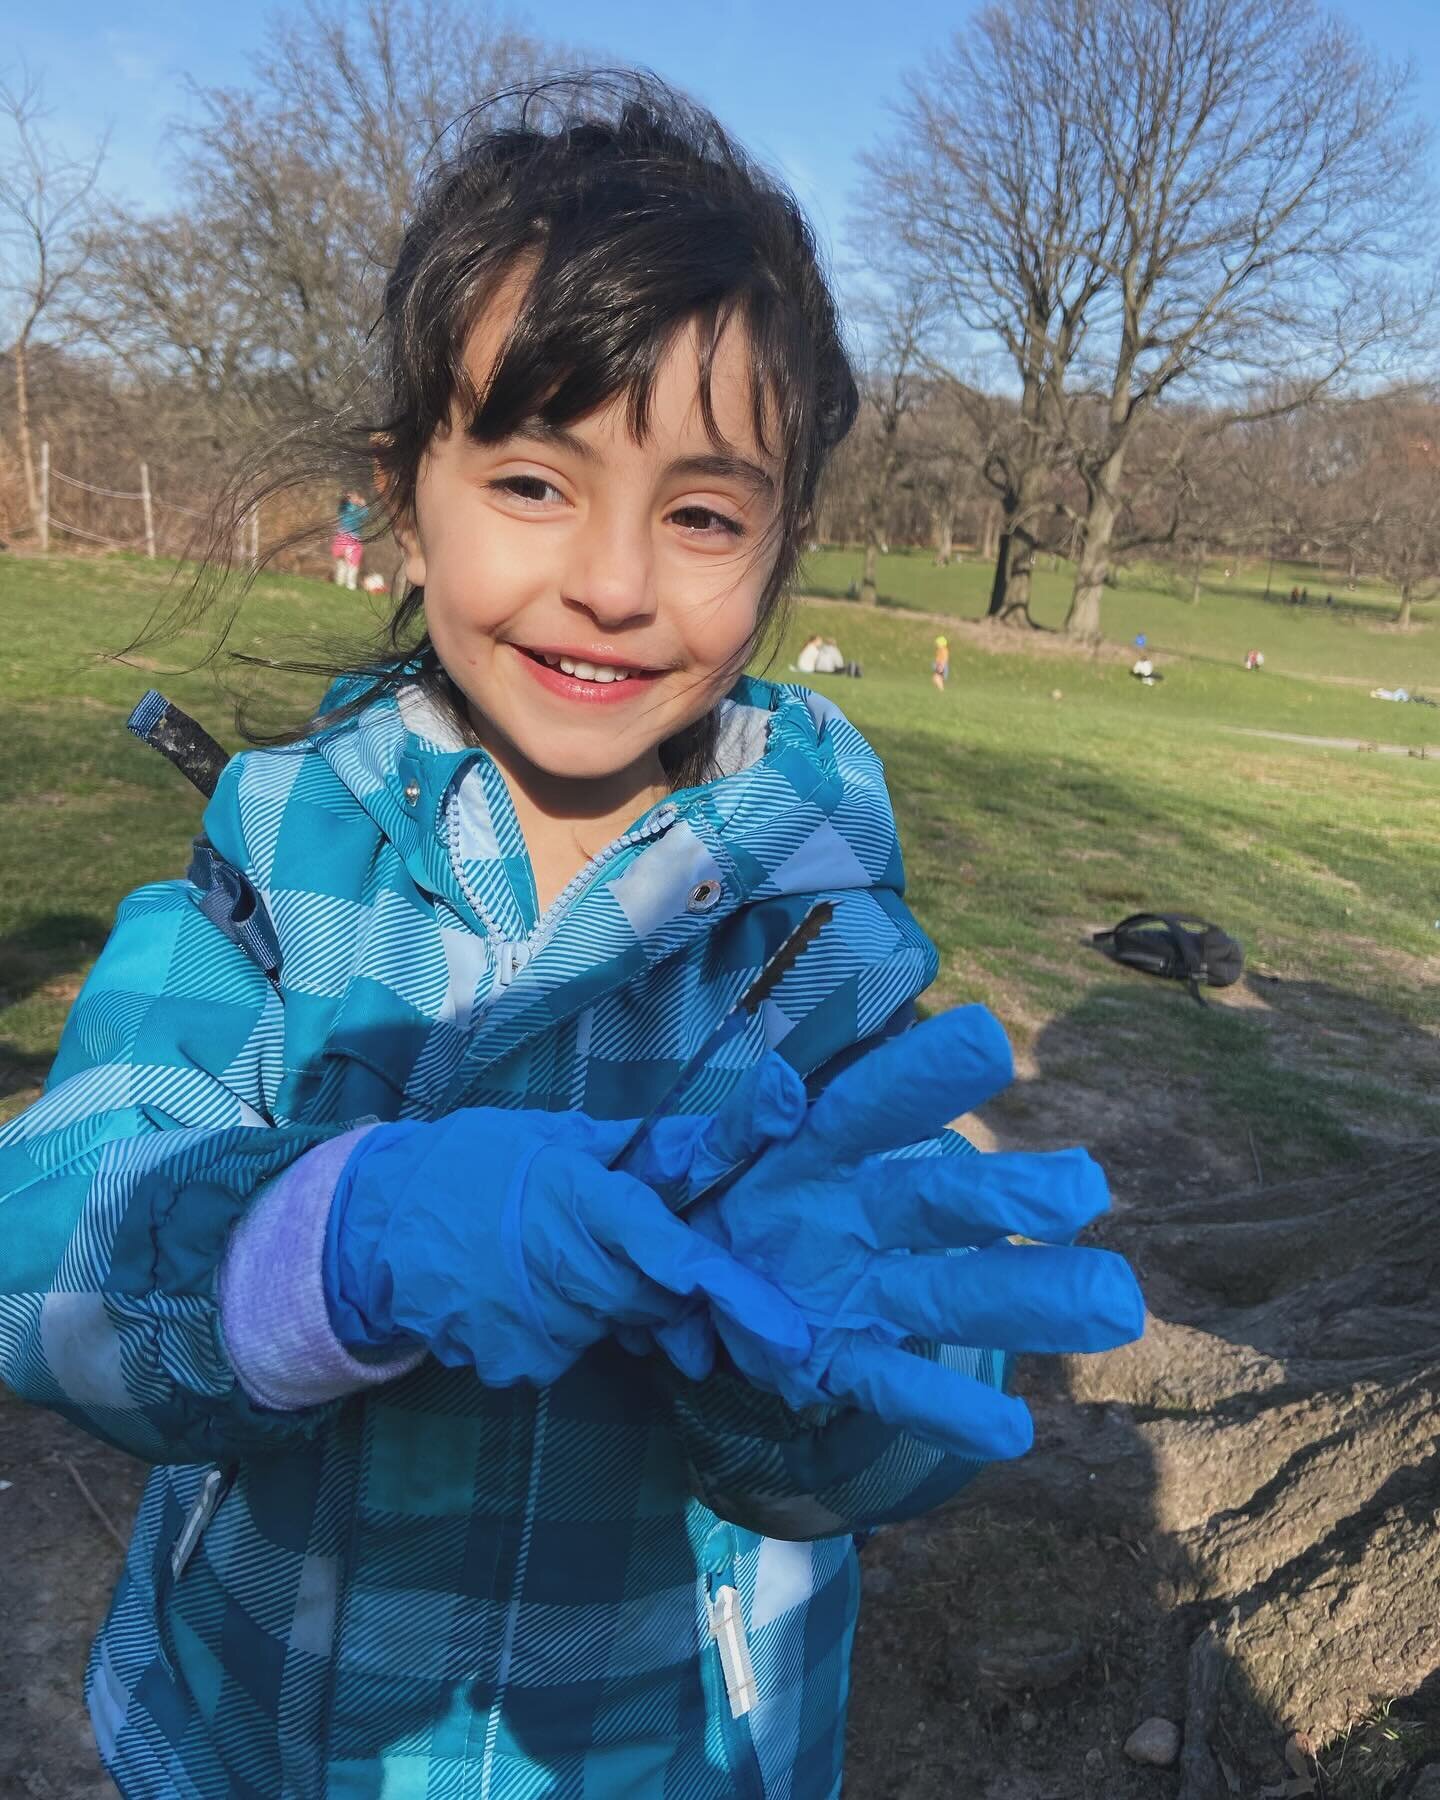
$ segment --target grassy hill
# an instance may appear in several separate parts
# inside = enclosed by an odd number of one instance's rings
[[[1377,686],[1431,689],[1440,699],[1440,611],[1417,609],[1418,626],[1403,635],[1392,628],[1398,597],[1376,584],[1362,581],[1352,593],[1343,583],[1307,567],[1277,563],[1270,573],[1270,599],[1265,598],[1266,564],[1207,564],[1198,602],[1190,603],[1191,584],[1154,569],[1125,569],[1103,601],[1103,627],[1107,638],[1126,644],[1144,632],[1151,647],[1225,665],[1240,665],[1251,648],[1264,650],[1268,670]],[[972,559],[937,569],[928,550],[903,549],[881,558],[877,577],[882,606],[914,608],[974,621],[983,618],[990,591],[991,565]],[[861,573],[861,551],[826,548],[807,556],[798,584],[801,592],[842,599]],[[1035,573],[1032,613],[1039,624],[1058,630],[1069,604],[1073,571],[1042,557]],[[1309,588],[1312,603],[1303,609],[1287,603],[1292,587]],[[1325,593],[1334,593],[1335,607],[1324,607]]]

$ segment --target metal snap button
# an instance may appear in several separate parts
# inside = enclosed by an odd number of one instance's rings
[[[714,878],[698,883],[693,889],[687,901],[687,912],[694,914],[701,914],[712,910],[720,901],[723,891],[722,883]]]
[[[412,778],[405,783],[403,791],[406,803],[412,806],[418,802],[421,790],[418,780]]]

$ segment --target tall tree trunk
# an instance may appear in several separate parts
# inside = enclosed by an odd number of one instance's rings
[[[1411,625],[1411,613],[1412,599],[1410,586],[1407,582],[1401,586],[1401,601],[1395,622],[1398,628],[1403,631],[1407,631]]]
[[[952,560],[954,545],[954,510],[948,501],[935,510],[932,521],[935,550],[935,566],[948,567]]]
[[[1117,448],[1105,459],[1090,485],[1090,495],[1071,602],[1063,628],[1065,635],[1089,642],[1098,641],[1101,635],[1101,604],[1106,580],[1110,571],[1109,552],[1118,515],[1118,484],[1124,461],[1124,448]]]
[[[1000,532],[987,617],[1009,623],[1028,623],[1034,552],[1033,543],[1021,528],[1008,526]]]
[[[1035,543],[1030,527],[1048,472],[1041,464],[1021,468],[1013,486],[1004,490],[999,501],[1001,520],[993,583],[986,617],[1015,625],[1034,625],[1029,612]]]
[[[28,345],[22,336],[13,344],[12,355],[15,372],[17,427],[26,492],[27,505],[32,527],[39,530],[39,498],[32,447],[28,382]]]
[[[861,602],[868,605],[877,605],[876,562],[877,552],[888,552],[886,541],[890,495],[898,459],[898,418],[892,423],[887,423],[883,431],[884,450],[867,514],[865,557],[860,596]]]
[[[861,604],[876,606],[878,599],[876,577],[878,546],[878,537],[873,530],[867,532],[860,592]]]
[[[991,501],[984,506],[981,527],[981,538],[978,554],[981,561],[993,561],[998,553],[1000,530],[1001,508],[998,501]]]
[[[1202,572],[1204,565],[1205,548],[1203,544],[1197,546],[1197,551],[1193,567],[1190,598],[1191,605],[1198,604],[1200,597]]]

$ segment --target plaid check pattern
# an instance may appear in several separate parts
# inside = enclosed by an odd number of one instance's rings
[[[808,1076],[887,1027],[934,977],[935,953],[903,905],[901,860],[879,760],[837,710],[805,691],[743,681],[723,708],[723,778],[670,798],[593,863],[542,918],[505,783],[482,753],[456,742],[419,693],[404,694],[301,746],[236,757],[206,815],[215,849],[253,882],[278,932],[284,963],[276,985],[201,912],[187,883],[158,883],[132,894],[71,1015],[45,1095],[0,1134],[0,1374],[18,1392],[154,1463],[122,1578],[87,1672],[87,1694],[104,1762],[133,1800],[360,1800],[705,1800],[735,1795],[827,1800],[838,1793],[858,1581],[851,1532],[932,1507],[973,1469],[855,1413],[797,1415],[723,1371],[700,1383],[602,1344],[552,1388],[493,1390],[430,1361],[390,1385],[300,1413],[267,1412],[248,1401],[227,1358],[214,1293],[228,1232],[254,1195],[306,1150],[367,1118],[432,1117],[461,1105],[584,1109],[602,1117],[637,1116],[658,1096],[818,894],[834,902],[835,919],[748,1029],[699,1073],[682,1104],[709,1108],[772,1046]],[[760,1699],[732,1719],[708,1608],[721,1585],[739,1589]],[[183,1569],[171,1555],[206,1476],[219,1466],[233,1480]],[[937,1353],[983,1381],[1003,1378],[998,1357],[949,1347]]]

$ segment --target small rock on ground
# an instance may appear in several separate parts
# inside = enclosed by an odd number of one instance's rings
[[[1152,1717],[1140,1724],[1124,1742],[1124,1754],[1133,1761],[1166,1769],[1174,1765],[1179,1756],[1181,1737],[1179,1727],[1173,1722],[1162,1717]]]
[[[981,1687],[993,1692],[1028,1690],[1041,1691],[1058,1687],[1078,1674],[1084,1666],[1084,1651],[1077,1637],[1037,1629],[1019,1632],[979,1646],[975,1657]]]
[[[867,1597],[874,1598],[884,1597],[893,1593],[897,1586],[897,1578],[891,1570],[879,1565],[862,1567],[861,1581],[863,1594]]]

